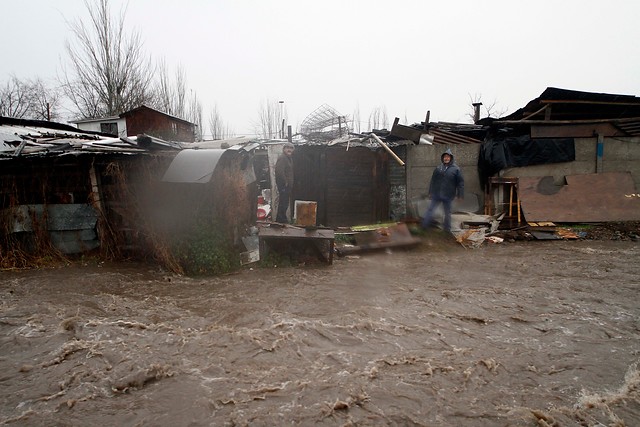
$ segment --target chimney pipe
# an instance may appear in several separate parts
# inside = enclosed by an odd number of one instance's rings
[[[478,103],[473,103],[472,105],[474,108],[474,117],[473,115],[474,124],[477,124],[480,119],[480,106],[483,105],[482,102],[476,102]]]

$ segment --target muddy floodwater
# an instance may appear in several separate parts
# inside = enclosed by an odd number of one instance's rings
[[[336,258],[332,266],[312,265],[282,268],[248,268],[229,276],[192,278],[176,276],[146,264],[92,262],[63,267],[0,273],[0,426],[287,426],[640,426],[640,243],[627,241],[553,241],[505,243],[466,250],[457,244],[434,243],[427,238],[419,248]]]

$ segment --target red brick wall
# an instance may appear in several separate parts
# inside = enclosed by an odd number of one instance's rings
[[[192,125],[172,118],[158,112],[152,110],[140,109],[126,116],[127,136],[135,136],[139,134],[144,134],[171,141],[194,142],[195,138],[195,133]]]

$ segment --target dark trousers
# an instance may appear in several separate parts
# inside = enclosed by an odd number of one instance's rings
[[[422,227],[426,229],[430,226],[433,219],[433,215],[436,208],[438,204],[442,203],[444,212],[444,218],[443,229],[448,232],[452,231],[451,230],[451,220],[452,200],[450,199],[435,196],[430,199],[428,208],[424,216],[422,223]]]
[[[281,223],[287,223],[289,222],[286,214],[290,204],[290,189],[287,187],[278,188],[278,205],[277,209],[276,222]]]

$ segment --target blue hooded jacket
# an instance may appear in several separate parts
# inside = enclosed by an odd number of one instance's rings
[[[464,181],[462,173],[459,167],[455,164],[453,155],[450,149],[449,149],[441,155],[441,162],[445,154],[451,155],[451,161],[447,166],[443,162],[434,170],[429,187],[429,195],[432,197],[437,197],[443,199],[452,200],[456,197],[463,198],[464,194]]]

